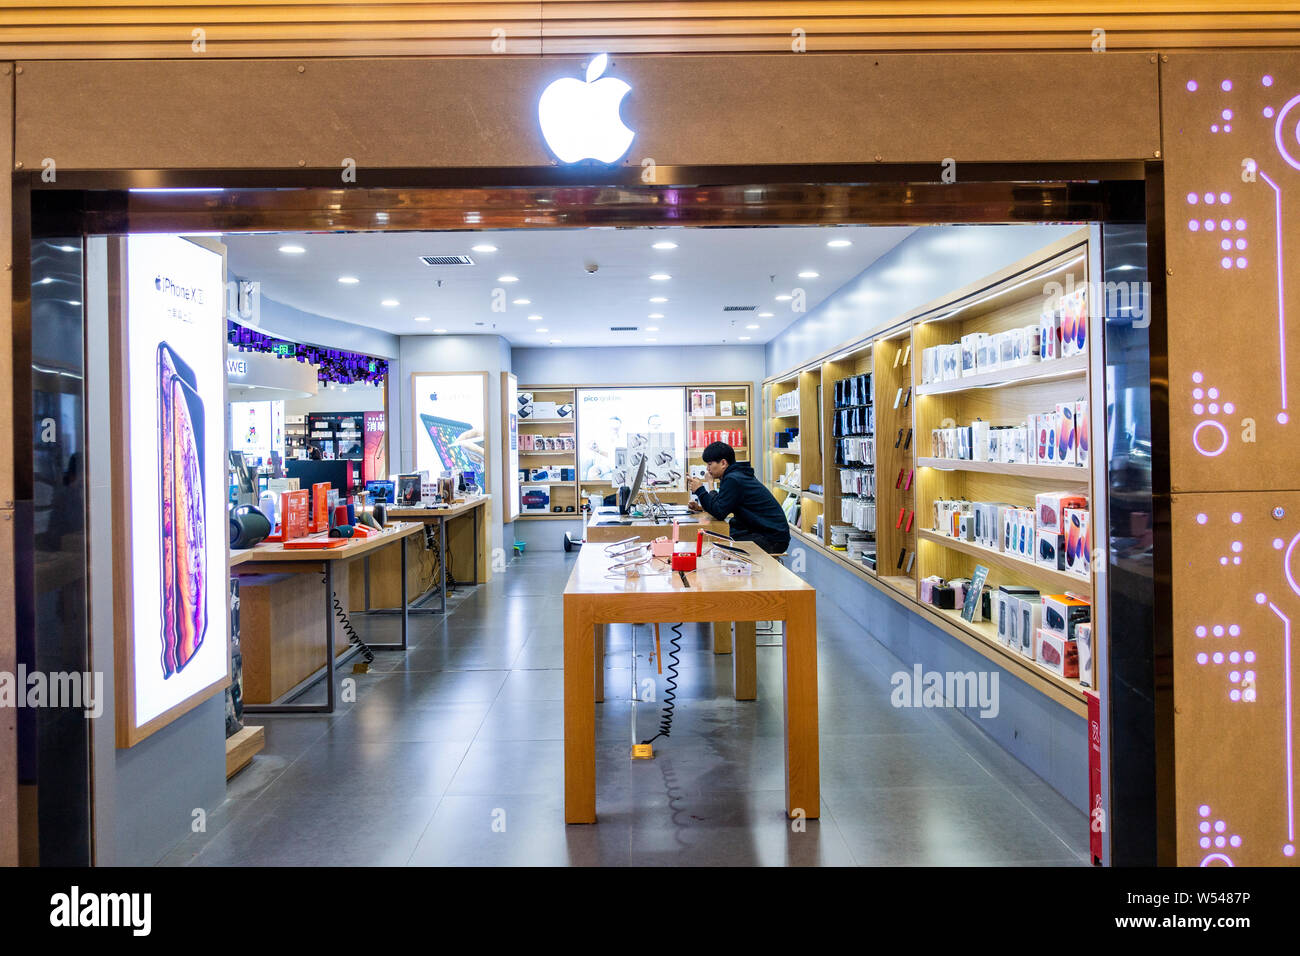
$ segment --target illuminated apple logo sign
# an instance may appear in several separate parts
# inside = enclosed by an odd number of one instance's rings
[[[585,82],[571,77],[555,80],[542,93],[538,106],[538,115],[543,135],[551,151],[564,163],[575,163],[585,159],[593,159],[603,163],[614,163],[627,152],[636,133],[623,123],[619,111],[621,101],[632,87],[622,80],[610,77],[601,78],[608,64],[608,54],[600,54],[587,67]]]

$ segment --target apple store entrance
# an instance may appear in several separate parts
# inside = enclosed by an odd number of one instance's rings
[[[672,348],[763,345],[768,375],[814,357],[773,341],[802,321],[918,230],[930,230],[950,261],[969,256],[979,276],[1004,254],[999,243],[1019,230],[1097,228],[1104,243],[1121,234],[1146,249],[1149,187],[1142,164],[1101,163],[1066,167],[967,166],[961,183],[936,182],[936,170],[905,167],[659,167],[648,184],[642,170],[589,166],[556,169],[400,171],[376,174],[377,185],[337,187],[337,173],[68,174],[52,185],[16,186],[14,209],[32,212],[16,231],[15,266],[15,298],[15,394],[25,395],[31,414],[16,410],[16,446],[31,456],[37,515],[16,533],[16,558],[31,578],[18,593],[19,647],[29,647],[28,668],[89,673],[92,660],[112,659],[112,560],[88,542],[112,535],[112,517],[88,508],[88,488],[114,465],[96,458],[86,380],[112,378],[109,355],[96,349],[90,318],[122,290],[89,252],[104,237],[150,234],[195,237],[223,253],[227,290],[249,281],[280,313],[296,317],[300,342],[359,351],[348,329],[369,329],[391,337],[446,337],[499,336],[503,349],[658,348],[665,368],[673,363]],[[21,782],[39,793],[39,862],[78,866],[92,859],[93,755],[114,747],[112,722],[103,728],[70,710],[22,711],[19,736],[35,749]],[[868,332],[914,304],[935,298],[912,262],[900,258],[883,293],[862,290],[860,327],[826,316],[835,329]],[[661,369],[638,378],[635,363],[649,361],[647,351],[622,375],[627,385],[666,380]],[[511,551],[499,501],[494,501],[494,546]],[[406,422],[387,459],[409,467]],[[34,428],[49,420],[61,422],[56,441],[43,440]],[[246,300],[229,296],[227,318],[238,325]],[[752,394],[752,428],[764,431],[759,394]],[[1029,250],[1045,243],[1013,240],[1007,247]],[[592,368],[584,382],[611,384]],[[97,648],[93,635],[107,632],[111,645]],[[52,607],[85,609],[53,615]]]

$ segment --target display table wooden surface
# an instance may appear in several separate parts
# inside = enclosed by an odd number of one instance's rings
[[[374,650],[406,650],[408,639],[405,538],[422,532],[424,526],[416,522],[391,523],[382,531],[363,538],[348,539],[340,547],[291,549],[278,542],[264,542],[254,547],[230,552],[229,564],[232,575],[251,576],[282,592],[281,576],[319,574],[323,577],[325,605],[324,659],[327,701],[324,705],[287,703],[312,683],[321,661],[304,661],[295,649],[300,644],[297,633],[302,626],[320,620],[312,615],[295,611],[287,623],[270,603],[266,614],[247,619],[243,642],[245,679],[254,678],[260,665],[270,669],[275,655],[281,650],[293,658],[297,681],[289,692],[280,693],[285,677],[265,680],[266,689],[278,688],[273,700],[283,695],[287,702],[245,705],[245,713],[332,713],[335,705],[335,666],[339,647],[335,635],[335,573],[346,573],[351,563],[395,544],[400,555],[401,643],[369,645]],[[305,608],[320,597],[307,597],[307,587],[294,587],[293,592],[303,598]],[[259,629],[266,645],[265,652],[252,653],[259,647]],[[308,538],[328,538],[322,532]],[[265,617],[264,627],[255,623]],[[341,648],[346,653],[346,641]]]
[[[739,545],[759,564],[753,575],[729,575],[705,553],[696,571],[680,574],[666,571],[666,560],[641,568],[653,572],[632,578],[609,577],[613,560],[601,546],[585,546],[580,552],[564,592],[564,727],[565,815],[566,823],[596,823],[595,736],[595,701],[600,692],[597,682],[598,630],[611,623],[695,622],[781,620],[786,623],[783,656],[786,809],[790,817],[818,818],[820,808],[815,590],[752,542]]]
[[[455,503],[445,508],[387,508],[388,520],[418,521],[426,524],[438,523],[439,568],[450,570],[456,582],[476,585],[491,578],[491,569],[485,544],[489,539],[487,525],[489,517],[489,496],[480,496]],[[445,612],[445,574],[439,581],[440,603],[439,612]]]

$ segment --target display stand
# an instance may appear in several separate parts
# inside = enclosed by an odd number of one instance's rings
[[[1094,569],[1085,575],[951,535],[936,526],[936,502],[957,499],[1034,508],[1038,493],[1063,492],[1086,496],[1091,523],[1086,532],[1091,554],[1105,554],[1097,513],[1094,468],[1089,464],[987,461],[934,454],[932,431],[981,421],[995,426],[1015,426],[1040,412],[1086,400],[1094,393],[1091,352],[1010,361],[998,369],[925,382],[921,363],[924,350],[978,333],[994,334],[1038,324],[1050,289],[1086,289],[1092,237],[1086,227],[982,280],[881,327],[881,331],[764,382],[766,480],[780,503],[798,497],[791,538],[821,548],[830,558],[1079,715],[1086,715],[1085,686],[1095,686],[1094,674],[1067,678],[1000,641],[992,622],[963,620],[960,607],[950,610],[920,602],[920,582],[931,575],[948,580],[970,578],[977,565],[989,568],[989,584],[1033,588],[1043,595],[1073,594],[1095,606]],[[832,542],[841,540],[846,495],[841,489],[841,473],[851,466],[837,459],[836,382],[869,371],[873,374],[873,457],[876,480],[876,566]],[[1102,416],[1088,413],[1082,430],[1089,449],[1104,449]],[[1084,313],[1088,346],[1097,341],[1096,317]],[[1093,648],[1104,646],[1103,623],[1093,622]],[[788,428],[799,428],[798,441],[782,448]],[[798,466],[798,484],[785,481],[789,464]],[[822,535],[811,534],[817,515],[825,515]],[[821,496],[808,490],[826,481]]]

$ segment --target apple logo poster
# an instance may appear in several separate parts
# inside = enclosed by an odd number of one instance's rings
[[[632,88],[625,81],[611,77],[601,77],[608,65],[608,54],[601,54],[593,59],[587,68],[585,81],[570,77],[558,79],[546,87],[539,100],[538,112],[541,129],[548,146],[561,162],[572,163],[590,159],[603,163],[614,163],[628,151],[635,133],[623,123],[619,112],[621,101]]]

